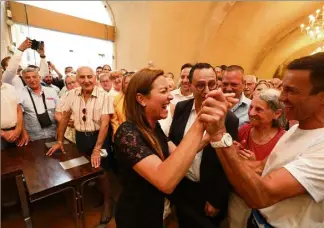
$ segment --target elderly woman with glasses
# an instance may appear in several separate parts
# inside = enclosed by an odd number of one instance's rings
[[[279,140],[285,133],[284,127],[286,123],[283,104],[279,100],[280,92],[275,89],[265,89],[253,97],[249,110],[249,115],[250,123],[242,126],[239,130],[239,137],[238,152],[242,159],[264,161],[271,152]],[[246,227],[247,221],[251,210],[245,204],[236,194],[232,194],[229,205],[229,217],[230,227],[234,228]]]

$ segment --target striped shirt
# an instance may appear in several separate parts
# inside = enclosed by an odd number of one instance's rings
[[[84,132],[89,132],[96,131],[100,130],[101,118],[102,115],[110,114],[114,114],[113,101],[113,97],[109,96],[108,93],[101,88],[97,86],[95,86],[89,98],[86,103],[82,95],[82,91],[81,87],[79,87],[69,91],[66,97],[66,99],[61,110],[68,112],[72,111],[72,115],[74,116],[74,126],[77,131]]]

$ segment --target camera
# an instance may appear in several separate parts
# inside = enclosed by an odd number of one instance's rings
[[[41,48],[41,43],[42,45],[43,41],[38,41],[34,39],[30,41],[32,41],[31,49],[36,50],[42,49]]]

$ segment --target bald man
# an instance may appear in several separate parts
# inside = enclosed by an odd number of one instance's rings
[[[89,67],[81,67],[77,69],[76,76],[77,81],[80,87],[73,89],[67,95],[62,110],[63,115],[59,123],[57,132],[58,143],[54,145],[46,154],[50,156],[58,149],[64,150],[63,144],[64,134],[68,125],[72,113],[74,117],[74,126],[76,130],[76,145],[79,151],[86,153],[91,159],[91,163],[94,168],[98,168],[100,166],[106,170],[110,169],[111,164],[109,162],[108,157],[101,157],[102,150],[106,150],[110,156],[109,136],[107,137],[110,115],[114,113],[113,102],[113,98],[105,91],[101,88],[97,86],[96,76],[93,70]],[[112,213],[109,201],[110,196],[109,191],[109,181],[107,173],[100,181],[104,196],[104,209],[101,218],[100,223],[105,224],[109,222],[112,216]]]

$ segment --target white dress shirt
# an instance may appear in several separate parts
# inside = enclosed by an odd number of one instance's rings
[[[200,180],[200,168],[202,156],[203,149],[196,154],[194,159],[188,171],[185,176],[189,179],[195,182],[199,182]],[[197,118],[197,114],[195,108],[195,102],[194,102],[185,128],[184,135],[186,135],[189,130],[196,119]]]
[[[172,122],[172,117],[170,109],[170,105],[167,106],[168,114],[167,118],[159,120],[159,122],[164,133],[167,137],[169,136],[169,132]]]
[[[3,83],[1,86],[1,129],[6,129],[11,128],[16,126],[17,122],[17,108],[18,100],[15,89],[13,86],[6,83]]]

